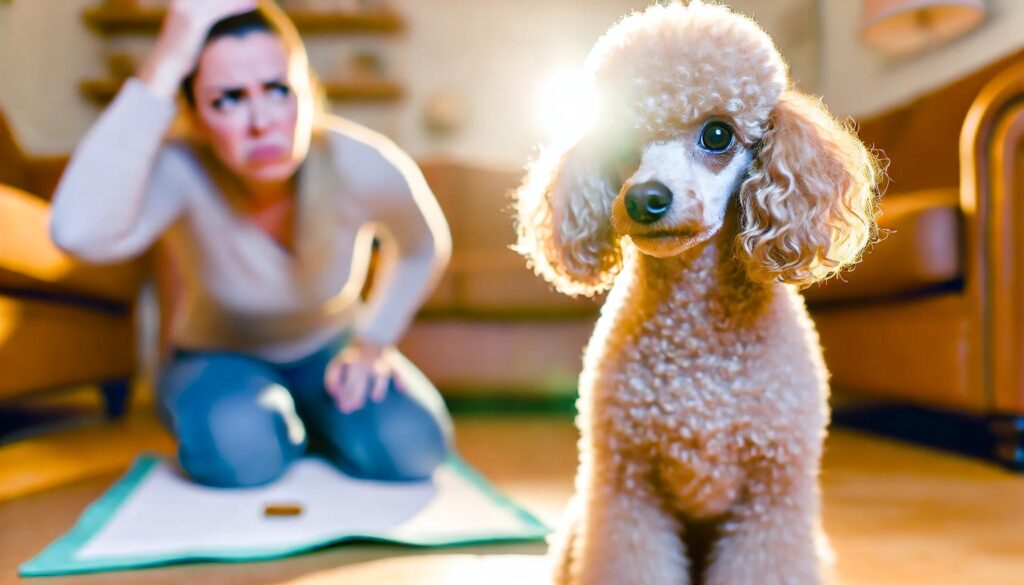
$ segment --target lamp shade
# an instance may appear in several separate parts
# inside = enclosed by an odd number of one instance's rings
[[[867,46],[884,53],[895,56],[907,55],[936,45],[960,35],[975,27],[983,19],[985,10],[983,0],[863,0],[863,27],[861,33],[862,40]]]

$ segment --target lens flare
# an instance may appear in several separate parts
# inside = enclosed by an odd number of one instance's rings
[[[586,132],[594,122],[597,106],[595,97],[588,81],[582,71],[562,70],[551,74],[539,87],[537,93],[537,105],[541,127],[550,139],[572,139]]]

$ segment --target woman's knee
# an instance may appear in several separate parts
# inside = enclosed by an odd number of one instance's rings
[[[198,366],[193,364],[194,375],[190,376],[188,386],[180,389],[167,403],[173,429],[179,441],[179,460],[184,470],[199,483],[220,487],[239,487],[265,484],[281,476],[292,462],[302,454],[306,443],[305,428],[296,413],[291,396],[272,373],[262,371],[257,367],[247,368],[231,360],[214,360]]]
[[[385,480],[419,480],[428,478],[448,457],[451,449],[450,431],[446,423],[429,410],[400,392],[392,389],[381,403],[367,403],[363,408],[347,416],[338,430],[344,434],[332,441],[339,449],[343,464],[353,473],[362,477]]]
[[[280,477],[294,460],[301,456],[306,444],[305,430],[295,413],[288,391],[278,385],[269,385],[254,395],[247,392],[231,393],[214,398],[207,408],[178,421],[179,459],[184,470],[199,483],[220,487],[242,487],[266,484]]]
[[[382,459],[384,463],[382,471],[384,478],[398,480],[415,480],[429,478],[437,468],[448,458],[450,451],[449,438],[439,422],[423,410],[418,417],[406,421],[407,428],[401,433],[383,433],[381,442],[384,453]]]

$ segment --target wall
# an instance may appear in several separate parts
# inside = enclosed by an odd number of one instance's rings
[[[70,149],[95,118],[97,110],[78,96],[76,85],[79,78],[101,74],[103,44],[82,22],[80,14],[93,0],[14,0],[0,5],[0,106],[8,116],[26,149],[39,153],[61,153]]]
[[[395,130],[405,147],[416,153],[443,151],[460,157],[510,159],[518,162],[547,136],[538,119],[537,88],[542,82],[558,72],[578,70],[593,43],[609,26],[627,12],[644,8],[649,0],[519,0],[512,2],[493,0],[391,0],[413,24],[395,56],[400,78],[410,84],[409,106],[402,109]],[[740,0],[729,3],[738,10],[759,17],[768,30],[776,35],[783,52],[791,59],[794,72],[813,87],[816,83],[817,65],[816,0],[774,0],[770,5],[756,0]],[[451,92],[462,97],[468,116],[462,132],[449,140],[433,140],[422,126],[423,106],[432,94],[439,91]]]
[[[407,85],[407,95],[401,103],[339,106],[338,111],[391,135],[416,156],[441,152],[463,157],[493,159],[520,164],[546,135],[537,118],[536,87],[554,71],[578,69],[593,42],[607,27],[628,11],[645,7],[649,0],[397,0],[388,0],[408,21],[408,30],[398,37],[329,38],[310,36],[308,42],[313,66],[326,78],[344,67],[349,48],[370,48],[383,53],[395,77]],[[14,0],[9,4],[0,2],[0,90],[0,105],[9,115],[27,151],[38,153],[68,152],[99,112],[77,94],[78,79],[103,74],[103,57],[108,43],[81,23],[81,9],[100,0]],[[756,15],[774,35],[804,88],[817,87],[818,51],[816,0],[737,0],[730,3],[739,10]],[[423,106],[431,96],[441,91],[458,96],[465,107],[465,123],[458,134],[439,140],[423,129]],[[150,38],[118,39],[112,45],[143,53],[151,43]]]
[[[754,17],[774,39],[779,50],[790,66],[790,72],[798,86],[804,91],[811,93],[818,93],[820,84],[820,17],[819,0],[772,0],[768,3],[764,0],[734,0],[729,3],[734,9]]]
[[[862,45],[858,38],[861,3],[850,0],[822,0],[822,76],[821,91],[826,101],[836,113],[856,116],[877,113],[909,101],[933,88],[939,87],[1024,46],[1024,2],[1017,0],[988,0],[988,17],[982,25],[970,33],[934,50],[901,60],[888,59],[871,51]]]
[[[579,69],[591,44],[612,23],[629,10],[645,7],[648,2],[633,0],[519,0],[512,2],[493,0],[391,0],[410,22],[409,30],[392,53],[397,77],[409,85],[407,102],[392,125],[403,146],[415,153],[442,151],[460,157],[521,160],[544,135],[537,118],[536,97],[538,85],[551,74],[564,69]],[[465,123],[460,132],[446,140],[433,140],[422,125],[424,103],[439,91],[454,93],[465,107]]]

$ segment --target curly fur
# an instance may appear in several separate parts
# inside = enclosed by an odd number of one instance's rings
[[[703,583],[711,585],[809,585],[822,583],[828,552],[820,525],[817,475],[827,420],[828,379],[816,333],[797,287],[828,277],[855,261],[875,233],[875,161],[853,134],[829,115],[820,102],[794,90],[786,67],[769,37],[751,20],[720,6],[696,1],[655,6],[622,19],[597,42],[586,63],[602,101],[599,124],[581,137],[566,137],[540,154],[517,193],[518,250],[528,258],[539,275],[567,294],[591,294],[612,288],[584,357],[579,399],[580,459],[574,501],[550,551],[557,585],[649,585]],[[621,203],[632,185],[654,179],[672,187],[674,211],[648,226],[632,220]],[[722,162],[694,146],[695,136],[709,119],[729,120],[737,141]],[[609,172],[609,152],[634,142],[640,163],[637,170]],[[706,212],[716,204],[725,218]]]
[[[528,258],[536,272],[565,294],[590,296],[609,288],[621,265],[621,254],[609,222],[593,221],[597,218],[610,216],[611,205],[617,192],[602,175],[585,140],[566,147],[551,147],[534,163],[524,183],[516,193],[518,237],[516,250]]]
[[[764,131],[763,124],[788,83],[788,69],[770,38],[753,20],[733,14],[726,6],[696,3],[689,7],[678,4],[652,6],[643,13],[625,18],[599,39],[587,58],[586,68],[601,96],[605,116],[614,115],[631,127],[645,129],[656,135],[671,135],[675,130],[712,112],[732,114],[749,138],[756,139]]]
[[[768,132],[763,139],[758,158],[741,190],[744,229],[739,238],[739,246],[746,258],[751,276],[763,280],[775,280],[804,285],[832,276],[844,267],[856,262],[868,242],[877,236],[873,218],[877,215],[876,186],[877,164],[854,133],[831,117],[819,101],[791,90],[784,93],[770,116]]]

